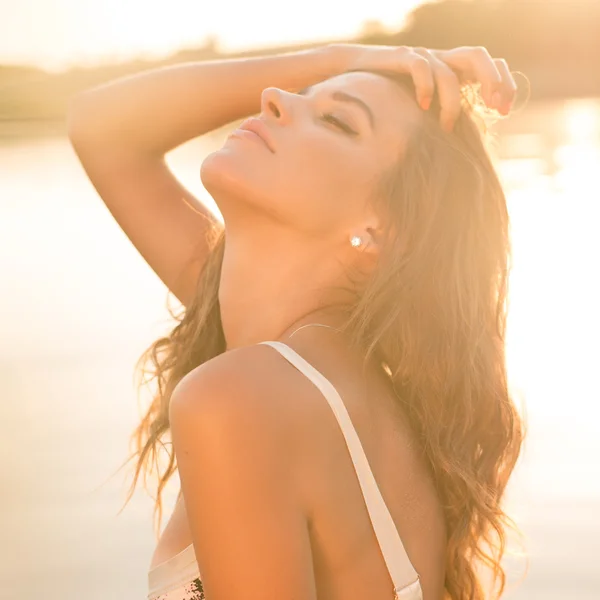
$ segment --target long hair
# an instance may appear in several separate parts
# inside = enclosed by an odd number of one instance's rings
[[[443,132],[438,122],[440,106],[437,94],[394,167],[384,174],[373,195],[387,225],[378,266],[353,304],[342,329],[367,360],[375,358],[389,376],[397,398],[422,444],[444,511],[447,534],[445,590],[447,600],[482,600],[490,598],[479,575],[479,566],[489,570],[499,598],[507,581],[501,561],[506,549],[506,526],[519,530],[502,508],[505,489],[520,453],[526,426],[509,393],[505,356],[505,335],[508,282],[511,253],[506,199],[486,147],[484,123],[478,116],[482,104],[474,85],[462,87],[462,110],[452,133]],[[169,431],[168,406],[173,389],[188,372],[225,351],[218,292],[225,242],[225,230],[217,224],[211,243],[212,248],[199,278],[195,299],[179,316],[171,333],[153,343],[140,358],[136,367],[157,384],[155,396],[131,438],[138,461],[126,505],[143,470],[145,479],[155,466],[159,475],[155,505],[156,535],[160,528],[163,488],[176,469],[174,452],[168,450],[168,467],[160,474],[157,449]],[[371,71],[392,79],[414,97],[415,91],[411,76],[383,71]]]

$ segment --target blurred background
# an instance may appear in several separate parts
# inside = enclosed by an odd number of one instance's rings
[[[515,398],[523,403],[530,431],[508,492],[507,508],[523,532],[527,557],[507,556],[509,582],[504,598],[516,600],[600,599],[600,315],[600,67],[600,0],[452,0],[424,3],[413,0],[330,3],[308,0],[286,6],[270,0],[205,3],[189,0],[19,0],[0,0],[0,531],[0,600],[145,599],[147,571],[155,543],[152,528],[152,500],[141,488],[119,516],[134,466],[114,474],[128,454],[128,437],[140,417],[133,377],[134,362],[147,345],[172,326],[167,309],[167,291],[113,220],[84,173],[66,137],[65,109],[72,93],[125,74],[175,62],[294,49],[335,41],[424,46],[431,49],[480,44],[527,77],[514,76],[522,90],[514,112],[493,127],[498,137],[493,156],[508,195],[514,255],[510,292],[508,367]],[[217,212],[198,177],[202,158],[224,141],[228,128],[188,142],[168,155],[168,162],[180,181]],[[165,496],[164,527],[179,487],[174,476]]]

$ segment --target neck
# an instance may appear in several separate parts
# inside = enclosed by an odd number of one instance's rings
[[[227,350],[254,344],[262,341],[283,339],[303,324],[311,322],[340,327],[346,318],[349,293],[338,288],[348,287],[341,282],[339,261],[331,255],[331,250],[322,248],[316,244],[310,245],[294,246],[289,235],[274,239],[271,230],[268,244],[258,242],[255,238],[245,243],[237,237],[227,237],[220,282],[219,297],[221,316]]]

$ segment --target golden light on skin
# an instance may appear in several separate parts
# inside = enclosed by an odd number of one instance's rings
[[[281,9],[281,3],[274,0],[255,0],[251,2],[218,2],[210,5],[194,0],[117,0],[22,0],[11,3],[9,10],[3,10],[0,25],[0,63],[34,64],[52,71],[61,71],[72,65],[87,65],[123,60],[136,57],[160,58],[182,49],[202,46],[208,36],[216,36],[223,51],[232,51],[256,47],[354,37],[366,21],[379,21],[392,30],[400,29],[408,12],[423,0],[372,0],[368,3],[347,3],[342,6],[317,0],[303,0],[301,9],[290,12]]]

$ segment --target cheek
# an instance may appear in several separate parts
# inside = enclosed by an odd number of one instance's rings
[[[280,157],[281,167],[276,173],[276,188],[281,189],[287,188],[286,197],[293,206],[301,205],[304,211],[315,224],[320,223],[325,229],[343,221],[342,216],[352,218],[370,195],[374,176],[374,164],[371,156],[367,149],[354,146],[346,140],[321,136],[310,139],[301,140]]]

